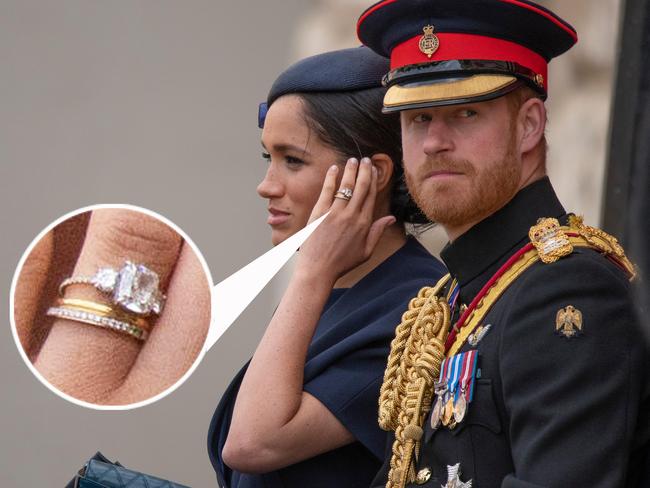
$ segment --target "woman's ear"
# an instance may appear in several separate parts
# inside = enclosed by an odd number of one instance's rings
[[[386,188],[390,184],[394,170],[394,164],[391,157],[384,153],[377,153],[372,156],[371,159],[372,164],[377,168],[378,181],[377,182],[377,191],[380,192]]]

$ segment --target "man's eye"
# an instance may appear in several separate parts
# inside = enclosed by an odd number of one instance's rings
[[[270,154],[266,152],[262,152],[261,154],[263,159],[269,162],[270,162],[271,158],[271,156]]]
[[[470,109],[465,109],[460,112],[460,116],[466,118],[470,118],[475,116],[478,115],[478,112],[474,110]]]
[[[414,116],[412,120],[416,123],[421,123],[428,122],[432,119],[431,118],[429,115],[425,114],[418,114]]]

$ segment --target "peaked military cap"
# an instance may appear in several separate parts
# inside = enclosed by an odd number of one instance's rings
[[[390,56],[390,72],[384,77],[384,84],[389,87],[384,100],[384,111],[389,112],[414,108],[488,100],[504,95],[525,83],[535,90],[542,99],[546,99],[548,88],[547,68],[550,60],[566,51],[577,42],[577,34],[573,27],[546,8],[528,0],[383,0],[368,8],[358,19],[357,30],[359,39],[379,55]]]
[[[353,91],[381,87],[383,77],[389,69],[389,61],[387,57],[381,56],[364,46],[332,51],[306,58],[292,65],[280,75],[273,84],[265,102],[259,105],[258,124],[262,129],[268,107],[278,98],[284,95],[292,93],[323,92],[340,92]]]

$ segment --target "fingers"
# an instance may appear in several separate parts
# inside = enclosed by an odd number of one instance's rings
[[[377,195],[378,173],[376,167],[372,166],[371,171],[371,179],[368,191],[366,197],[362,203],[360,214],[363,220],[367,222],[371,222],[374,216],[374,210],[376,202]]]
[[[45,315],[48,308],[54,304],[58,296],[57,291],[59,283],[71,274],[85,237],[90,212],[84,212],[68,219],[55,227],[39,240],[25,262],[18,279],[14,296],[15,325],[21,344],[30,361],[34,363],[42,345],[48,336],[53,320]]]
[[[311,213],[308,223],[310,223],[322,216],[329,210],[332,205],[334,198],[334,194],[337,187],[337,178],[339,171],[338,165],[332,165],[327,171],[321,192],[318,200]]]
[[[18,337],[25,353],[33,362],[35,349],[34,338],[35,319],[39,308],[39,299],[45,287],[53,253],[53,232],[48,232],[35,246],[25,261],[16,285],[14,297],[14,320]]]
[[[199,260],[190,246],[184,243],[176,267],[167,291],[167,305],[150,336],[144,345],[126,380],[110,399],[110,404],[129,404],[149,398],[163,391],[176,382],[191,367],[201,350],[208,332],[210,317],[210,285]]]
[[[357,174],[359,166],[358,160],[354,158],[350,158],[347,162],[344,171],[338,190],[349,189],[353,191],[353,199],[354,197],[355,183],[357,178]],[[346,208],[350,202],[342,198],[334,198],[331,208],[333,210],[340,210]]]
[[[353,186],[353,195],[349,202],[347,207],[350,212],[356,212],[360,210],[366,201],[372,180],[372,166],[370,158],[363,158],[359,165],[355,183]]]
[[[36,367],[54,386],[79,399],[95,403],[102,403],[104,398],[122,383],[140,350],[141,342],[126,334],[65,319],[56,319],[35,363]],[[163,222],[138,212],[122,209],[101,209],[93,212],[89,224],[85,241],[74,269],[73,276],[91,276],[101,267],[121,268],[126,260],[145,265],[159,275],[160,289],[164,290],[178,256],[181,244],[181,236]],[[110,303],[111,299],[90,285],[71,285],[65,289],[65,298],[76,298],[104,304]],[[155,320],[154,316],[148,319],[151,325]]]

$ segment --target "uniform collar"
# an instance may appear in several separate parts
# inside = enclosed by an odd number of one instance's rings
[[[542,217],[560,217],[566,213],[556,195],[547,176],[520,190],[509,203],[493,214],[471,228],[452,243],[447,244],[441,252],[441,257],[452,275],[457,279],[461,286],[467,284],[495,263],[514,253],[528,235],[529,229]]]

